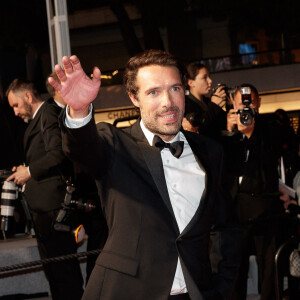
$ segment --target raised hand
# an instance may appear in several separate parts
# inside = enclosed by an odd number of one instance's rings
[[[70,116],[75,118],[79,118],[83,117],[87,115],[89,106],[91,102],[95,99],[98,93],[101,83],[101,73],[99,68],[95,67],[93,71],[93,78],[91,79],[86,75],[82,68],[78,57],[74,55],[70,57],[64,56],[62,62],[64,71],[60,65],[55,65],[55,72],[62,83],[58,83],[54,78],[50,77],[48,79],[49,82],[61,96],[64,100],[66,104],[70,107]]]

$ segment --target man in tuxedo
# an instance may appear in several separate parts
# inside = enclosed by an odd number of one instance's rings
[[[226,199],[222,189],[222,152],[220,146],[210,139],[194,133],[181,130],[181,124],[184,112],[185,69],[183,64],[169,53],[156,50],[148,50],[130,59],[126,68],[124,78],[129,97],[135,106],[140,109],[141,117],[132,127],[122,130],[106,123],[95,124],[91,102],[96,98],[100,85],[100,69],[94,68],[92,81],[86,76],[76,56],[64,57],[62,61],[64,70],[58,64],[55,68],[61,84],[49,78],[49,81],[61,95],[68,106],[62,119],[63,148],[70,158],[95,178],[100,196],[102,209],[108,224],[108,238],[98,259],[82,299],[122,300],[223,299],[229,294],[233,285],[238,265],[237,255],[239,230],[229,225]],[[217,273],[213,274],[209,258],[209,243],[210,233],[213,226],[219,233],[220,258],[217,265]]]
[[[54,100],[43,101],[32,82],[15,79],[11,83],[6,92],[10,106],[14,109],[15,115],[30,121],[24,136],[25,158],[25,164],[13,168],[14,173],[6,181],[14,180],[17,185],[25,185],[25,189],[24,194],[29,206],[31,212],[38,244],[39,253],[42,259],[74,253],[77,251],[75,240],[69,232],[61,232],[54,230],[53,225],[64,198],[66,191],[66,184],[63,177],[67,178],[71,173],[70,162],[65,156],[62,150],[62,146],[61,133],[59,127],[58,118],[61,108],[55,104]],[[44,271],[49,281],[52,298],[60,300],[71,299],[80,299],[83,292],[83,282],[80,268],[78,262],[74,260],[44,265]]]

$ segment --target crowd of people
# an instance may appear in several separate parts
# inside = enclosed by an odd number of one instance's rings
[[[65,57],[45,82],[51,98],[44,102],[32,82],[15,78],[5,93],[15,115],[29,122],[24,135],[24,154],[20,151],[20,159],[13,163],[13,174],[6,179],[22,186],[31,212],[41,258],[54,257],[76,252],[77,245],[70,232],[55,230],[54,225],[64,202],[68,180],[74,182],[79,197],[93,198],[96,209],[83,217],[88,236],[89,250],[102,248],[100,256],[88,259],[87,285],[84,289],[79,263],[75,260],[44,265],[44,271],[49,281],[52,299],[159,300],[218,300],[246,300],[249,263],[249,256],[254,254],[257,258],[260,300],[275,300],[274,258],[279,245],[298,232],[299,223],[280,218],[291,205],[297,205],[297,198],[292,199],[279,186],[279,180],[296,190],[293,182],[300,170],[299,157],[299,138],[292,129],[285,110],[278,110],[268,117],[258,113],[261,102],[258,90],[249,83],[242,83],[231,92],[223,85],[213,85],[208,68],[196,62],[187,65],[169,53],[157,50],[146,50],[130,59],[126,65],[124,83],[129,97],[140,112],[140,117],[133,126],[121,129],[106,123],[95,123],[92,103],[101,88],[100,70],[94,67],[92,80],[86,75],[77,56]],[[299,282],[289,292],[290,300],[299,299]],[[15,148],[20,150],[19,138]]]

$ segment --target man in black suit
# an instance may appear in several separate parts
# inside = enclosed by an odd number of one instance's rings
[[[65,156],[62,150],[62,146],[61,133],[59,127],[58,118],[61,108],[55,104],[54,100],[43,101],[32,82],[15,79],[10,85],[7,90],[7,95],[10,106],[14,109],[15,115],[25,119],[31,120],[25,132],[24,138],[25,156],[25,165],[21,165],[13,168],[14,173],[6,181],[14,180],[17,185],[25,185],[25,190],[24,194],[30,208],[32,216],[40,254],[41,258],[48,258],[73,253],[77,251],[75,241],[71,234],[67,232],[61,232],[54,230],[53,225],[64,198],[66,186],[65,181],[63,177],[68,178],[71,172],[70,163]],[[53,299],[63,300],[68,299],[80,299],[83,292],[83,281],[78,261],[66,261],[68,262],[52,263],[43,266],[50,285],[51,293]]]
[[[181,126],[184,110],[185,68],[177,59],[168,53],[156,50],[148,50],[130,59],[127,65],[124,77],[128,94],[134,105],[140,109],[141,117],[132,127],[122,130],[105,123],[99,123],[96,127],[92,114],[91,103],[96,96],[100,86],[100,69],[94,68],[92,81],[86,76],[76,56],[62,58],[64,70],[58,65],[54,68],[62,83],[60,85],[49,77],[49,81],[64,99],[68,106],[62,119],[64,151],[85,170],[96,178],[102,209],[107,221],[108,229],[108,238],[89,280],[83,299],[121,300],[224,299],[230,293],[238,266],[237,256],[238,248],[237,237],[240,231],[229,226],[226,200],[222,193],[222,152],[220,146],[213,141],[195,133],[182,131]],[[210,232],[213,225],[219,230],[219,243],[221,257],[217,266],[218,273],[212,274],[209,258],[209,242]],[[175,143],[164,145],[163,141]]]
[[[228,112],[227,121],[227,127],[229,134],[224,139],[229,173],[227,178],[239,223],[244,227],[244,235],[241,264],[235,289],[233,295],[233,299],[238,300],[247,299],[247,284],[249,264],[249,256],[254,253],[257,258],[259,278],[259,288],[262,300],[270,300],[275,299],[275,291],[274,262],[279,233],[279,220],[275,217],[284,212],[279,199],[278,168],[278,161],[280,154],[279,137],[275,122],[258,114],[261,101],[256,87],[249,84],[243,84],[237,88],[233,98],[234,108]],[[247,117],[243,118],[243,111],[247,102],[246,112],[253,118],[251,123]]]

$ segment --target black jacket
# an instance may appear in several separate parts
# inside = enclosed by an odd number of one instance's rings
[[[25,192],[25,196],[31,209],[37,212],[44,212],[60,208],[64,199],[66,183],[63,177],[68,178],[72,173],[73,167],[62,151],[62,143],[61,132],[59,126],[58,117],[62,109],[56,105],[54,101],[51,99],[44,102],[42,106],[37,113],[34,119],[29,124],[24,136],[25,157],[25,163],[29,168],[32,178],[26,182]]]
[[[170,293],[179,256],[190,296],[192,300],[211,299],[218,293],[226,295],[232,287],[238,264],[236,257],[238,247],[235,229],[221,227],[227,222],[226,201],[221,187],[222,153],[220,146],[211,140],[194,133],[184,132],[186,137],[194,152],[197,161],[205,169],[207,176],[206,186],[198,210],[184,231],[180,234],[169,198],[159,149],[149,145],[138,123],[125,130],[120,130],[109,124],[99,123],[96,128],[93,120],[83,127],[78,129],[63,128],[63,147],[68,156],[87,172],[95,177],[100,195],[102,209],[107,221],[109,235],[103,250],[99,256],[85,292],[83,299],[120,300],[142,299],[147,300],[167,300]],[[219,263],[219,273],[213,277],[209,259],[209,240],[211,228],[217,223],[221,233],[219,243],[222,249],[223,258]],[[211,293],[211,297],[205,296]]]

